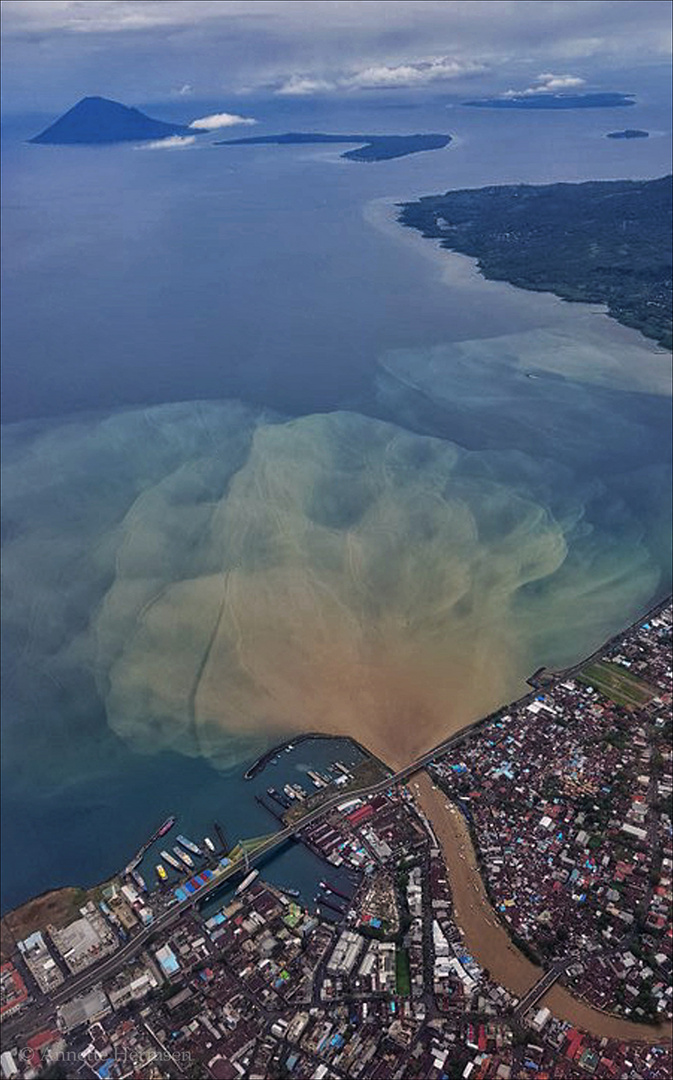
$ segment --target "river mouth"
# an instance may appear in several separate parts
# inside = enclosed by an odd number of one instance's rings
[[[368,166],[330,162],[290,148],[216,148],[180,155],[50,148],[50,170],[38,169],[36,148],[7,143],[5,223],[12,267],[6,336],[3,448],[3,747],[5,880],[11,884],[11,903],[65,882],[99,880],[168,812],[190,813],[194,790],[207,791],[223,817],[237,823],[241,803],[233,772],[283,735],[308,730],[352,735],[393,765],[406,763],[441,738],[519,695],[534,668],[565,666],[594,648],[664,591],[670,562],[668,412],[651,346],[594,311],[482,279],[471,261],[447,254],[394,220],[390,191],[402,201],[448,187],[509,182],[512,159],[523,182],[603,176],[604,165],[574,138],[590,117],[558,117],[512,143],[499,118],[464,111],[462,136],[447,151]],[[654,141],[642,149],[652,176],[660,170]]]
[[[577,483],[575,471],[523,450],[472,449],[355,412],[332,412],[288,420],[233,403],[182,403],[5,434],[5,520],[12,525],[3,549],[5,608],[16,672],[40,663],[57,689],[88,671],[111,730],[135,751],[152,755],[166,749],[228,767],[235,742],[308,731],[351,736],[395,767],[404,765],[446,737],[523,692],[526,678],[539,666],[565,666],[587,654],[664,589],[656,540],[609,480]],[[641,484],[660,487],[664,470],[642,466]]]

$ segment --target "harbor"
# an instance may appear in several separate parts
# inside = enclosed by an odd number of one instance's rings
[[[307,742],[316,741],[325,742],[330,736],[316,732],[310,732],[297,735],[278,744],[263,752],[246,770],[243,775],[245,780],[251,780],[264,771],[269,764],[276,765],[281,759],[281,755],[291,752]],[[351,737],[345,740],[341,737],[335,737],[334,741],[346,741],[354,746],[364,756],[375,757],[368,749]]]
[[[153,844],[159,839],[166,835],[173,827],[177,818],[171,816],[165,820],[162,824],[140,848],[125,869],[124,873],[131,875],[135,872],[146,854]]]
[[[323,797],[332,797],[356,779],[358,773],[368,761],[377,761],[353,740],[313,735],[286,741],[251,764],[243,774],[247,779],[241,791],[247,809],[245,835],[241,824],[235,829],[221,821],[175,811],[143,842],[122,872],[127,888],[156,897],[162,906],[176,897],[180,900],[197,893],[219,867],[228,865],[227,855],[241,850],[240,841],[247,843],[251,832],[262,837],[283,826],[285,813],[314,806]],[[264,876],[292,897],[314,907],[338,906],[331,913],[336,915],[341,902],[336,892],[328,895],[318,885],[325,876],[326,865],[317,854],[302,844],[290,843],[264,861]],[[273,786],[261,773],[273,770]],[[335,888],[348,888],[348,881],[339,879]],[[226,896],[233,886],[222,886]],[[215,902],[219,902],[220,890],[215,890]],[[214,901],[209,897],[207,904],[209,911]]]

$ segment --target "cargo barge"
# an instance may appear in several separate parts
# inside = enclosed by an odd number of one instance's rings
[[[350,896],[331,883],[320,881],[319,884],[324,891],[335,894],[345,900],[350,904],[353,895]]]
[[[139,872],[138,870],[134,870],[131,872],[131,876],[137,887],[143,892],[148,892],[148,888],[145,880]]]
[[[336,903],[328,897],[322,896],[316,896],[314,899],[317,904],[330,909],[336,913],[341,917],[345,917],[347,910]]]
[[[267,789],[267,794],[279,804],[286,809],[291,805],[291,799],[286,795],[277,791],[275,788],[271,787]]]
[[[255,796],[256,802],[261,806],[278,821],[283,822],[283,815],[279,806],[273,805],[263,796]]]
[[[229,848],[229,847],[225,831],[224,831],[219,822],[215,821],[214,824],[214,828],[220,845],[220,849],[225,855]]]
[[[236,889],[234,895],[237,896],[244,892],[259,875],[259,870],[255,869],[246,876]]]

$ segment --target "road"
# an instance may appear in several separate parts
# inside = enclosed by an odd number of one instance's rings
[[[567,965],[566,964],[555,965],[542,976],[521,1000],[516,1007],[515,1011],[515,1015],[522,1017],[544,996],[551,987],[560,977]]]
[[[244,869],[239,860],[201,888],[194,895],[176,903],[149,926],[143,929],[113,954],[103,959],[80,974],[71,977],[49,996],[54,1004],[60,1004],[78,994],[82,993],[102,980],[109,977],[125,964],[153,938],[178,920],[182,914]],[[248,858],[247,866],[251,868],[270,853],[292,840],[304,828],[318,820],[340,804],[355,797],[369,797],[407,780],[439,755],[464,741],[474,729],[485,723],[487,718],[482,718],[419,757],[402,769],[371,785],[339,793],[307,813],[297,822],[276,832],[262,842]]]
[[[411,763],[380,781],[347,793],[340,792],[313,810],[308,812],[297,822],[280,830],[261,843],[247,859],[246,867],[252,867],[263,858],[295,837],[302,829],[318,820],[347,799],[357,796],[369,797],[407,780],[439,756],[468,739],[474,731],[488,723],[494,716],[516,705],[520,706],[535,698],[539,691],[534,689],[514,702],[500,707],[497,711],[475,721],[419,756]],[[51,1001],[58,1005],[115,973],[152,939],[178,920],[182,914],[241,871],[240,860],[187,898],[175,904],[113,954],[105,958],[82,973],[71,977],[51,995]],[[658,604],[629,628],[613,638],[593,654],[591,659],[601,656],[636,625],[670,603],[670,597]],[[586,661],[557,673],[545,690],[585,665]]]

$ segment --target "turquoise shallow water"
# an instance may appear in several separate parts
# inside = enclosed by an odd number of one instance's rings
[[[498,125],[461,114],[462,142],[438,154],[362,168],[319,152],[263,148],[185,152],[49,151],[49,171],[41,171],[40,148],[17,147],[6,182],[11,255],[6,300],[11,312],[3,439],[3,907],[52,886],[100,880],[121,865],[167,813],[176,811],[186,834],[201,837],[215,819],[241,837],[266,831],[270,821],[240,777],[245,763],[282,734],[303,729],[353,733],[394,759],[410,755],[463,720],[515,695],[534,667],[576,660],[670,587],[670,403],[662,376],[671,358],[598,313],[478,280],[465,261],[442,255],[381,217],[375,201],[506,179],[508,168],[533,181],[630,174],[626,147],[598,142],[595,117],[559,117],[566,144],[564,155],[542,126],[536,147],[510,141],[507,169],[498,153]],[[313,871],[296,848],[277,862],[311,886]],[[663,172],[654,139],[636,171]]]

